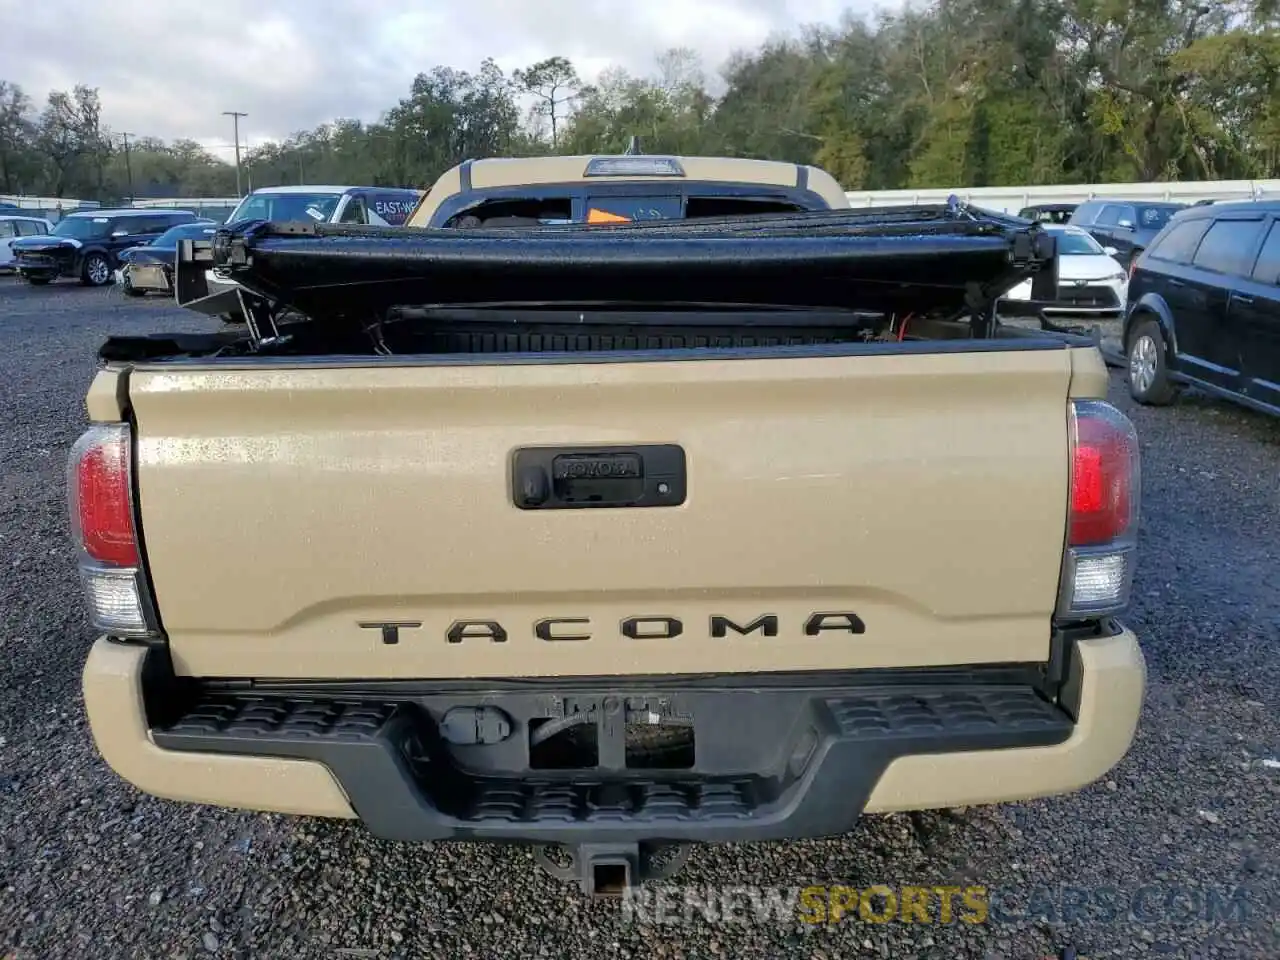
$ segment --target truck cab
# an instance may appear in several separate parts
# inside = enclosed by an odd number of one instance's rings
[[[670,220],[848,208],[847,195],[827,172],[807,165],[737,158],[682,157],[630,154],[615,156],[565,156],[465,161],[439,177],[409,221],[411,227],[531,226],[579,222],[604,223],[628,220]]]

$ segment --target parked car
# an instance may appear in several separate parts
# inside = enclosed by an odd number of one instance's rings
[[[1058,291],[1055,306],[1043,308],[1045,313],[1123,317],[1127,302],[1128,276],[1125,267],[1115,258],[1117,253],[1114,247],[1103,247],[1084,229],[1066,224],[1044,224],[1044,229],[1057,238]],[[1029,278],[1008,292],[1003,299],[1027,301],[1032,299],[1032,282]]]
[[[258,219],[277,221],[308,221],[395,226],[403,225],[421,200],[424,192],[417,189],[351,186],[322,186],[302,185],[264,188],[247,195],[227,218],[228,224],[239,220]]]
[[[47,219],[5,213],[0,215],[0,271],[7,271],[14,267],[11,243],[18,238],[28,236],[43,236],[52,232],[53,226]]]
[[[1073,203],[1044,203],[1026,207],[1019,211],[1019,217],[1037,222],[1060,224],[1066,224],[1078,205]]]
[[[1174,214],[1186,208],[1186,204],[1171,202],[1134,202],[1122,200],[1091,200],[1079,205],[1068,221],[1072,225],[1084,228],[1103,245],[1114,247],[1118,251],[1117,258],[1127,269],[1133,261],[1150,243]]]
[[[217,226],[212,220],[200,220],[172,227],[149,243],[124,250],[117,256],[120,266],[115,272],[115,280],[125,295],[142,296],[149,291],[169,293],[173,290],[173,275],[179,241],[183,239],[207,239],[213,236]]]
[[[1199,205],[1176,215],[1135,263],[1129,285],[1130,308],[1124,329],[1130,392],[1140,403],[1161,404],[1173,401],[1179,384],[1191,384],[1250,407],[1280,416],[1280,201]]]
[[[11,243],[18,274],[33,285],[44,285],[59,277],[72,277],[89,286],[102,286],[111,283],[120,252],[158,236],[170,227],[198,219],[192,212],[168,209],[141,210],[121,209],[78,212],[63,217],[48,235],[19,238]]]
[[[390,226],[403,226],[422,200],[425,191],[409,188],[298,185],[263,188],[248,194],[226,219],[227,224],[242,220],[297,221]],[[222,316],[225,321],[237,322],[242,319],[236,294],[238,287],[209,271],[206,280],[210,296],[218,295],[217,300],[209,300],[199,309]]]

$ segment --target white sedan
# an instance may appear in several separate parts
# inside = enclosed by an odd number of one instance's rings
[[[1044,308],[1044,313],[1104,315],[1123,316],[1126,307],[1128,278],[1126,270],[1115,257],[1116,248],[1102,246],[1085,230],[1071,225],[1043,224],[1043,228],[1057,237],[1058,290],[1053,306]],[[1008,291],[1004,299],[1026,301],[1032,300],[1032,281],[1029,279]]]

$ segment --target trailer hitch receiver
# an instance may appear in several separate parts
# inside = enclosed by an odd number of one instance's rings
[[[666,879],[678,873],[688,858],[689,846],[682,844],[584,843],[572,848],[560,847],[559,851],[568,856],[569,864],[560,863],[545,846],[536,848],[535,860],[550,875],[564,881],[576,881],[587,896],[606,898],[620,898],[646,881]]]

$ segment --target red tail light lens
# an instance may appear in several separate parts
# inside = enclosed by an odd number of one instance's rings
[[[1133,579],[1140,494],[1139,453],[1137,434],[1129,420],[1116,408],[1101,400],[1076,400],[1070,405],[1070,490],[1067,540],[1056,615],[1061,620],[1096,617],[1116,612],[1127,605]]]
[[[94,426],[84,434],[73,450],[69,467],[69,497],[74,531],[84,554],[96,563],[120,567],[137,567],[141,563],[133,518],[128,427],[124,425]]]
[[[127,424],[92,425],[73,447],[68,460],[68,499],[73,533],[78,549],[78,567],[91,624],[107,635],[122,638],[147,638],[159,635],[158,620],[148,590],[134,518],[131,469],[131,431]]]
[[[1114,416],[1091,407],[1082,410],[1077,404],[1072,447],[1071,503],[1069,544],[1073,546],[1099,545],[1116,540],[1126,533],[1134,519],[1132,486],[1136,472],[1136,438],[1131,437],[1132,427],[1126,428],[1114,419],[1122,416],[1116,410]]]

